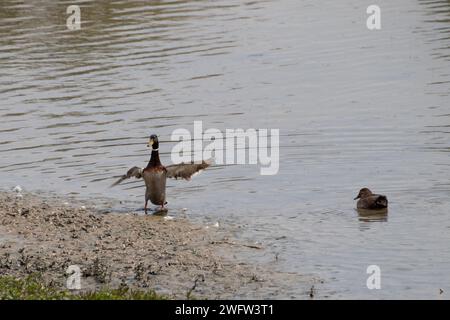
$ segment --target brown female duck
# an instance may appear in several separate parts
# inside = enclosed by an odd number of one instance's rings
[[[183,163],[174,165],[164,166],[161,164],[159,156],[159,143],[157,135],[151,134],[147,147],[152,147],[152,151],[150,160],[146,168],[133,167],[124,175],[111,186],[114,186],[129,178],[134,177],[138,179],[142,177],[145,182],[146,186],[144,211],[147,213],[147,207],[149,199],[153,204],[161,206],[161,210],[163,210],[166,203],[166,179],[169,178],[190,180],[193,175],[207,168],[211,164],[204,161],[198,164],[192,163],[187,164]]]
[[[385,209],[388,207],[388,200],[386,196],[377,194],[373,194],[370,189],[366,188],[362,188],[359,192],[358,196],[353,200],[355,200],[359,199],[357,203],[357,208],[360,209],[376,210]]]

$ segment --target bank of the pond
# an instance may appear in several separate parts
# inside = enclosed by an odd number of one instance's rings
[[[72,291],[56,287],[44,281],[39,274],[34,274],[23,278],[17,278],[10,276],[0,276],[0,300],[163,300],[168,298],[157,294],[152,290],[141,290],[131,289],[125,285],[118,288],[106,288],[94,291]]]
[[[136,297],[146,297],[162,295],[169,298],[182,298],[191,297],[212,299],[217,298],[265,298],[278,296],[281,282],[292,281],[287,276],[233,259],[233,250],[265,250],[257,247],[230,245],[233,241],[216,232],[201,225],[196,225],[183,218],[170,220],[160,216],[114,213],[102,214],[86,206],[72,206],[59,200],[43,198],[33,194],[20,195],[3,191],[0,195],[0,275],[15,287],[26,284],[10,282],[12,278],[24,280],[31,275],[39,275],[39,283],[56,290],[67,290],[68,266],[78,266],[81,274],[81,292],[105,292],[126,287],[126,291],[116,291],[110,294],[117,298],[124,292],[124,298],[130,297],[130,290],[137,290]],[[299,284],[304,285],[307,292],[310,281],[301,278]]]

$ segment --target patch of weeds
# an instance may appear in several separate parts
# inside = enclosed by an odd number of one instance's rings
[[[168,298],[158,294],[154,290],[147,291],[133,290],[126,286],[122,286],[116,289],[101,289],[97,291],[75,293],[67,290],[61,290],[54,286],[45,283],[39,275],[34,274],[25,278],[20,279],[9,276],[0,276],[0,300],[163,300]]]

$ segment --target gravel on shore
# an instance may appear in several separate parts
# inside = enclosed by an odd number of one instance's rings
[[[183,298],[190,297],[211,299],[258,298],[279,298],[282,283],[296,281],[305,286],[305,293],[310,282],[308,279],[292,279],[293,275],[284,275],[232,259],[234,251],[241,247],[231,246],[229,240],[225,241],[212,230],[200,225],[195,225],[184,218],[170,220],[160,216],[117,213],[104,214],[84,206],[71,206],[56,200],[45,199],[33,194],[19,194],[12,192],[0,192],[0,274],[23,278],[31,274],[39,273],[47,283],[65,289],[68,276],[67,267],[75,265],[81,269],[81,289],[93,291],[103,288],[116,288],[124,284],[132,288],[154,290],[171,298]],[[248,246],[246,250],[263,250],[255,246]],[[226,257],[217,251],[228,252]]]

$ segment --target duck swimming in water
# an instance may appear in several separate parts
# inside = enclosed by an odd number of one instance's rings
[[[192,163],[187,164],[183,163],[174,165],[164,166],[161,164],[159,156],[159,143],[158,138],[154,133],[150,137],[149,142],[147,146],[152,148],[151,158],[146,168],[133,167],[124,175],[111,186],[112,187],[117,185],[123,181],[132,177],[139,179],[142,177],[146,184],[145,201],[144,209],[146,214],[149,199],[153,204],[161,206],[161,210],[165,210],[164,205],[167,204],[166,199],[166,179],[169,178],[190,180],[193,175],[207,168],[211,163],[204,161],[198,164]]]
[[[376,210],[385,209],[388,207],[388,200],[386,196],[377,194],[373,194],[370,189],[366,188],[362,188],[359,192],[358,196],[353,200],[355,200],[359,199],[357,203],[357,208],[360,209]]]

